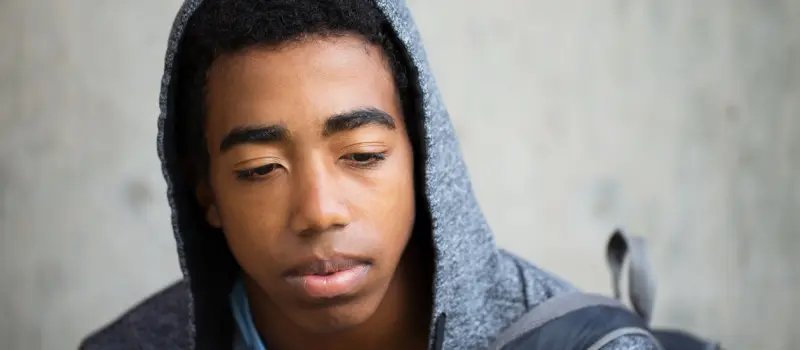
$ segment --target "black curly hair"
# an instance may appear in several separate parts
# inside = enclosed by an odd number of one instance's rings
[[[407,120],[413,108],[409,85],[408,59],[389,22],[372,0],[205,0],[194,13],[187,24],[178,57],[177,122],[179,153],[195,181],[207,177],[209,156],[204,137],[206,74],[213,61],[222,55],[238,52],[256,46],[269,48],[300,41],[311,36],[328,37],[346,35],[358,35],[367,42],[382,48],[397,89]],[[413,144],[419,145],[419,134],[414,127],[409,127],[409,136]]]

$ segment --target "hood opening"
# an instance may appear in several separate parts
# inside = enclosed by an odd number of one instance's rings
[[[479,344],[489,337],[487,331],[503,326],[503,319],[492,320],[488,323],[491,305],[513,281],[498,281],[498,253],[490,230],[475,199],[455,133],[430,70],[419,33],[403,0],[375,0],[376,6],[388,21],[391,37],[401,56],[396,58],[406,67],[409,89],[403,106],[414,153],[414,180],[417,210],[414,230],[408,245],[428,257],[429,267],[421,271],[431,288],[432,302],[430,333],[444,347]],[[216,344],[231,344],[233,322],[227,298],[239,270],[222,233],[208,224],[203,211],[195,198],[193,185],[188,181],[187,166],[182,160],[178,141],[181,135],[176,118],[181,114],[176,100],[185,76],[181,77],[183,33],[191,16],[203,0],[186,0],[175,19],[165,60],[165,71],[162,82],[158,145],[170,205],[173,211],[173,225],[182,271],[190,287],[190,316],[193,321],[189,330],[193,337],[194,349],[214,348]],[[441,316],[446,312],[448,326],[446,331]],[[466,329],[471,330],[454,337],[449,334]],[[517,310],[503,317],[512,317]]]
[[[192,82],[185,69],[187,56],[183,54],[185,40],[180,37],[174,55],[174,64],[166,74],[169,78],[166,100],[166,117],[161,121],[159,144],[163,154],[163,169],[167,178],[172,180],[168,193],[173,211],[173,221],[176,227],[175,234],[184,276],[189,282],[194,323],[191,330],[198,348],[208,344],[231,343],[234,325],[228,301],[228,295],[239,273],[239,267],[227,245],[223,232],[207,223],[203,209],[196,199],[194,185],[197,173],[194,165],[189,162],[181,138],[186,137],[185,130],[179,130],[180,118],[190,117],[178,110],[181,89]],[[425,185],[426,158],[424,112],[419,81],[419,75],[406,47],[387,20],[385,31],[391,34],[390,38],[399,55],[396,59],[405,67],[408,87],[402,102],[414,158],[415,222],[407,249],[414,249],[417,256],[424,256],[429,263],[421,264],[420,279],[426,281],[427,290],[432,289],[435,254],[432,233],[432,223]],[[185,16],[186,23],[191,21],[191,10]],[[197,7],[202,6],[199,1],[195,1]]]

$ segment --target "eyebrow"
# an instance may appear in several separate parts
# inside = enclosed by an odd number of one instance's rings
[[[377,125],[393,131],[396,127],[393,119],[388,113],[376,108],[371,107],[357,109],[329,117],[325,122],[322,135],[328,137],[337,133],[354,130],[369,125]],[[262,125],[250,126],[239,126],[230,131],[223,139],[220,145],[220,151],[225,152],[238,145],[254,143],[261,144],[265,144],[289,140],[291,134],[286,127],[280,124],[263,126]]]
[[[253,143],[263,144],[289,140],[289,133],[285,126],[281,125],[270,125],[268,126],[243,126],[237,127],[230,131],[223,139],[220,145],[220,151],[224,152],[229,150],[235,146],[244,144]]]
[[[377,108],[362,108],[335,115],[326,120],[323,132],[323,136],[330,136],[336,133],[350,131],[368,125],[377,125],[391,130],[395,129],[394,119],[387,113]]]

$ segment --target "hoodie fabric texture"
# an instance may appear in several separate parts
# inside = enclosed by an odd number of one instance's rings
[[[532,264],[496,247],[492,233],[476,201],[455,133],[431,72],[419,33],[403,0],[377,0],[376,5],[391,23],[410,60],[410,71],[416,72],[421,106],[425,149],[419,151],[425,156],[425,184],[416,184],[418,190],[423,190],[429,203],[434,251],[433,313],[431,317],[430,349],[485,349],[498,334],[531,308],[559,293],[574,291],[573,287]],[[86,339],[80,347],[85,349],[230,349],[236,331],[228,300],[237,267],[221,235],[203,231],[210,229],[194,199],[192,190],[178,177],[176,132],[174,113],[178,51],[185,25],[202,0],[186,0],[176,16],[168,44],[160,97],[158,148],[171,206],[173,227],[184,279],[154,295]],[[607,345],[604,350],[656,349],[644,336],[624,336]]]

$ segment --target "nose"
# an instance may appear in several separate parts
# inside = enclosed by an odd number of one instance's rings
[[[335,176],[322,166],[316,166],[315,169],[310,169],[302,174],[298,174],[301,178],[297,179],[293,190],[295,194],[293,215],[291,219],[291,230],[300,235],[310,235],[334,228],[348,225],[351,219],[349,211],[341,197],[342,189],[338,186]]]

